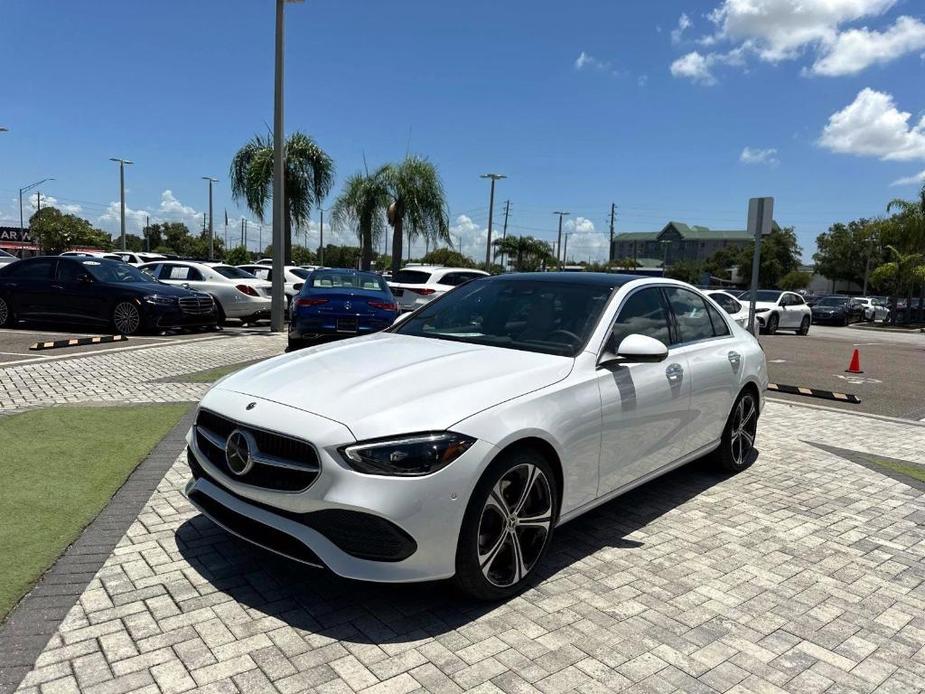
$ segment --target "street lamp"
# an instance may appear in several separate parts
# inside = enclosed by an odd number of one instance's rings
[[[203,176],[202,179],[208,181],[209,203],[209,227],[210,241],[209,256],[210,260],[214,260],[214,238],[213,215],[213,198],[212,191],[213,183],[217,183],[219,179],[206,176]]]
[[[498,173],[487,173],[480,175],[480,178],[485,178],[490,179],[491,183],[490,188],[490,199],[489,212],[485,267],[486,271],[490,271],[491,263],[491,245],[492,235],[493,213],[493,205],[495,186],[495,181],[506,178],[506,176]]]
[[[134,163],[133,161],[114,157],[109,160],[120,164],[120,218],[121,240],[121,250],[126,251],[126,245],[125,212],[125,198],[124,175],[124,168],[126,164],[130,165]]]
[[[561,270],[562,264],[561,254],[562,246],[562,229],[563,217],[571,213],[567,211],[556,211],[552,213],[559,216],[558,227],[558,238],[556,248],[556,252],[558,268]]]
[[[23,208],[23,194],[30,191],[45,182],[56,180],[53,178],[45,178],[19,189],[19,200],[20,222],[20,234],[22,239],[24,231]]]

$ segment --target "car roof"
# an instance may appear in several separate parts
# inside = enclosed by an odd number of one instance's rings
[[[615,288],[636,280],[653,279],[642,276],[625,274],[585,272],[578,273],[553,271],[549,272],[516,273],[500,275],[488,278],[492,281],[509,281],[513,282],[528,281],[547,282],[551,283],[558,282],[608,287]]]

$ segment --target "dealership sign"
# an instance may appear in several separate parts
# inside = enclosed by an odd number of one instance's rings
[[[0,226],[0,242],[25,243],[31,243],[32,241],[28,228],[21,230],[17,227]]]

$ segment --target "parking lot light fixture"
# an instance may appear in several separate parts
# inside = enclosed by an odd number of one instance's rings
[[[124,169],[125,165],[130,165],[134,163],[133,161],[119,158],[111,157],[109,161],[118,162],[120,165],[120,220],[121,242],[121,250],[126,251],[125,205]]]
[[[24,232],[23,205],[23,194],[32,190],[45,182],[57,180],[54,178],[45,178],[23,187],[19,189],[19,201],[20,223],[20,229],[21,239]]]
[[[480,175],[480,177],[490,179],[491,183],[490,188],[490,198],[486,252],[485,270],[490,272],[491,262],[491,250],[492,234],[493,212],[493,205],[496,180],[506,179],[506,175],[495,173],[487,173]]]
[[[210,260],[214,260],[214,237],[213,214],[213,183],[217,183],[219,179],[207,176],[203,176],[202,179],[208,181],[209,217],[209,233],[210,237],[209,256]]]

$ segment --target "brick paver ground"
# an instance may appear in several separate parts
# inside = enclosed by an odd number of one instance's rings
[[[925,690],[925,492],[816,447],[811,442],[925,463],[925,427],[770,403],[760,424],[758,462],[736,477],[724,477],[697,463],[657,480],[559,529],[540,582],[521,596],[503,604],[485,605],[464,600],[444,585],[388,586],[348,582],[280,560],[229,537],[195,512],[180,493],[189,473],[182,456],[173,467],[54,635],[21,685],[21,692],[152,692],[372,692],[584,692],[904,692]]]

